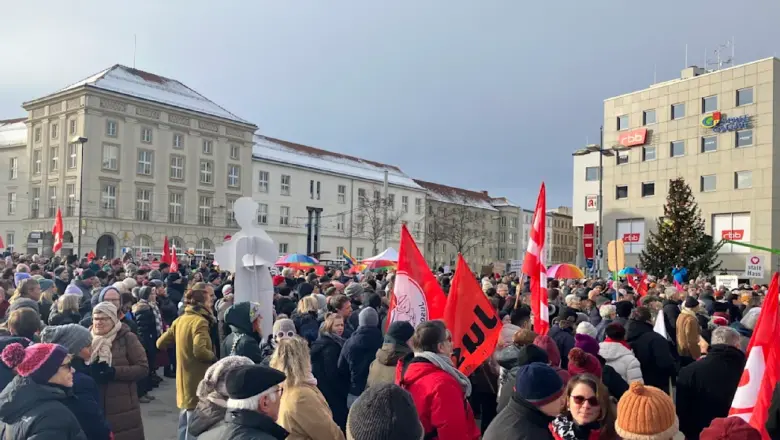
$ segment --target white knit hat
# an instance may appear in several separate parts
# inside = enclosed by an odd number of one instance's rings
[[[221,398],[226,400],[228,398],[225,380],[228,372],[238,367],[246,365],[255,365],[252,360],[244,356],[228,356],[223,358],[209,367],[200,383],[198,384],[196,394],[201,399],[205,399],[212,393],[217,393]]]

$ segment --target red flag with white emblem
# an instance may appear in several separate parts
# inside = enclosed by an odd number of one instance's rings
[[[178,272],[179,268],[178,267],[178,259],[175,245],[171,245],[170,250],[171,248],[170,255],[170,265],[169,272],[171,273]]]
[[[533,327],[537,334],[546,334],[549,329],[549,321],[546,268],[544,267],[545,253],[546,200],[546,185],[542,183],[538,197],[529,238],[529,242],[523,265],[523,273],[530,278],[531,296],[531,307],[534,318]]]
[[[62,248],[64,231],[63,228],[63,223],[61,211],[58,207],[57,211],[54,225],[52,230],[52,234],[54,239],[52,250],[53,254],[57,252]]]
[[[167,263],[169,266],[171,263],[171,259],[169,241],[167,236],[165,236],[162,251],[162,255],[160,261],[162,263]]]

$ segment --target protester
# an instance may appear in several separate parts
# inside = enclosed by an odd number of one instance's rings
[[[312,372],[317,382],[317,387],[323,395],[333,415],[333,420],[344,430],[346,426],[346,421],[348,412],[346,404],[349,386],[349,377],[343,376],[338,367],[338,360],[345,340],[341,337],[344,330],[344,317],[333,312],[327,314],[320,330],[320,337],[312,344],[310,352],[311,356]]]
[[[53,280],[44,278],[39,275],[38,282],[41,290],[41,294],[39,300],[39,310],[42,321],[46,324],[48,324],[49,316],[57,294],[56,287]]]
[[[561,368],[561,355],[555,342],[547,335],[541,335],[534,338],[533,344],[543,349],[547,354],[549,360],[549,364],[558,374],[566,385],[571,376],[566,369]]]
[[[238,367],[226,376],[226,388],[229,398],[227,402],[228,411],[225,418],[227,428],[224,433],[217,433],[213,436],[210,432],[200,436],[199,440],[248,440],[252,439],[271,440],[283,440],[288,438],[288,432],[276,423],[280,409],[282,389],[280,385],[287,377],[281,372],[272,368],[256,365]]]
[[[10,336],[22,337],[34,342],[38,341],[37,335],[42,326],[38,313],[32,308],[24,307],[11,311],[7,323],[8,332]],[[23,304],[24,301],[31,301],[28,299],[19,299],[14,304]]]
[[[296,308],[291,317],[295,325],[297,333],[308,341],[309,345],[317,339],[320,325],[318,319],[318,303],[316,297],[309,295],[301,297]],[[308,285],[306,282],[300,286]]]
[[[619,399],[624,392],[628,390],[628,383],[610,366],[606,364],[606,360],[599,355],[600,347],[596,339],[585,334],[577,334],[575,337],[575,347],[581,349],[585,352],[593,356],[600,366],[601,372],[598,374],[589,367],[585,371],[595,375],[600,378],[601,382],[606,386],[610,393],[615,399]],[[569,371],[572,375],[584,372],[580,371],[574,374],[570,368]]]
[[[614,320],[617,316],[616,313],[616,309],[615,305],[609,304],[604,304],[598,309],[601,319],[599,323],[596,327],[596,338],[598,342],[603,342],[606,336],[606,329]]]
[[[328,298],[328,308],[331,312],[336,313],[344,318],[345,326],[344,332],[342,336],[347,340],[357,328],[351,328],[351,324],[349,322],[349,318],[352,313],[352,304],[347,296],[343,295],[336,295]]]
[[[568,362],[568,355],[570,350],[575,347],[574,328],[576,323],[577,315],[575,310],[567,307],[563,310],[562,314],[555,322],[548,334],[557,345],[561,358],[561,368],[566,369]]]
[[[324,438],[337,440],[345,438],[342,431],[334,421],[331,411],[324,397],[317,387],[317,381],[314,377],[311,370],[310,355],[307,341],[299,336],[280,341],[271,359],[270,366],[284,373],[286,378],[282,385],[284,392],[281,397],[281,403],[279,409],[278,424],[290,433],[290,439],[311,439]]]
[[[260,306],[258,303],[242,302],[229,307],[225,313],[225,323],[230,326],[231,333],[223,340],[221,350],[222,356],[244,356],[256,363],[262,362],[263,358],[260,348],[261,339],[261,322],[262,320]]]
[[[499,360],[499,365],[508,369],[507,373],[499,384],[499,390],[497,402],[497,411],[499,412],[506,407],[514,393],[514,386],[518,372],[524,366],[536,362],[545,364],[549,364],[549,358],[546,352],[541,348],[532,344],[521,346],[514,359],[506,359]],[[566,379],[568,381],[568,371]]]
[[[82,430],[77,419],[64,403],[72,389],[73,383],[73,371],[70,364],[70,355],[62,345],[41,343],[32,345],[26,348],[20,344],[14,343],[5,347],[2,352],[2,361],[16,372],[17,376],[11,382],[0,394],[0,419],[3,423],[0,438],[17,440],[28,439],[40,439],[87,440],[86,436]]]
[[[366,388],[382,383],[394,383],[396,366],[399,360],[408,355],[412,350],[409,346],[409,342],[414,334],[414,328],[409,322],[403,321],[396,321],[390,325],[384,337],[384,342],[382,346],[376,353],[376,357],[370,365]]]
[[[202,381],[198,384],[197,393],[199,401],[189,419],[188,431],[190,435],[200,439],[205,438],[222,439],[227,429],[225,418],[227,411],[227,402],[228,398],[226,380],[228,375],[237,368],[244,366],[255,365],[252,360],[243,356],[226,356],[208,368]]]
[[[157,351],[156,342],[159,337],[162,323],[158,320],[158,316],[154,310],[156,307],[156,295],[154,289],[149,286],[145,286],[139,289],[138,297],[139,301],[131,308],[137,324],[137,334],[146,354],[149,367],[148,376],[139,382],[139,401],[142,403],[149,403],[153,398],[147,394],[153,389],[154,384],[152,374],[156,367],[156,363]]]
[[[698,438],[702,440],[762,440],[762,435],[758,430],[749,424],[740,417],[727,417],[714,419],[711,425],[703,430]]]
[[[623,379],[628,384],[635,381],[639,381],[644,384],[640,363],[634,355],[629,345],[625,340],[625,330],[621,324],[617,323],[613,323],[606,327],[605,340],[599,344],[599,355],[605,359],[607,365],[614,369]]]
[[[620,438],[627,440],[673,440],[679,431],[673,400],[664,391],[656,387],[644,385],[638,382],[632,382],[628,391],[622,396],[617,406],[617,418],[615,424],[615,429]]]
[[[78,324],[83,319],[79,311],[80,295],[74,294],[64,294],[58,298],[50,313],[49,320],[49,324],[52,325]]]
[[[631,319],[626,328],[626,339],[640,364],[644,383],[668,392],[671,378],[677,374],[677,367],[666,339],[654,331],[652,319],[649,309],[645,307],[638,307],[632,313]]]
[[[375,309],[366,306],[359,314],[359,326],[352,336],[344,343],[338,362],[338,367],[342,375],[349,377],[349,394],[346,401],[349,408],[365,388],[370,366],[373,361],[377,351],[383,343],[382,333],[378,326],[379,318]]]
[[[680,356],[682,365],[684,366],[697,359],[701,356],[698,344],[700,335],[699,325],[696,314],[699,309],[699,302],[696,298],[688,297],[685,301],[681,312],[676,323],[676,332],[677,349]]]
[[[617,439],[614,426],[616,417],[616,409],[605,386],[597,376],[585,373],[572,377],[568,384],[566,394],[566,406],[562,413],[551,422],[550,429],[556,440],[588,440],[593,439],[608,440]]]
[[[424,321],[418,325],[412,339],[413,352],[400,361],[396,369],[396,383],[409,392],[414,400],[427,439],[456,440],[475,440],[480,438],[480,431],[476,423],[470,406],[466,399],[471,395],[471,383],[465,375],[456,369],[451,360],[452,350],[452,337],[442,320]]]
[[[414,402],[408,392],[393,383],[379,383],[365,390],[353,405],[350,411],[347,423],[346,436],[347,440],[392,439],[424,439],[424,432]]]

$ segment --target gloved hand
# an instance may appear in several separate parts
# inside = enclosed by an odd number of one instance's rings
[[[116,372],[114,368],[109,365],[105,362],[99,362],[91,365],[90,368],[90,373],[94,380],[99,383],[107,383],[113,380]]]

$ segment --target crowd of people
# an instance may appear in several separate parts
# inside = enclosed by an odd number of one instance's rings
[[[468,377],[452,363],[453,339],[444,321],[427,321],[415,327],[407,322],[388,322],[388,309],[394,286],[394,272],[355,274],[333,267],[323,275],[287,268],[274,277],[274,318],[272,334],[262,334],[260,304],[235,301],[232,276],[205,261],[181,264],[175,273],[164,263],[121,259],[50,258],[12,254],[0,260],[0,386],[0,439],[144,440],[141,406],[155,399],[154,390],[165,380],[175,380],[179,439],[421,439],[462,440],[545,439],[578,440],[609,439],[670,440],[682,433],[688,439],[760,439],[760,433],[738,417],[727,417],[746,362],[745,349],[756,324],[768,287],[714,288],[705,277],[675,285],[665,279],[653,279],[641,298],[626,282],[589,279],[548,282],[550,332],[542,335],[533,331],[529,287],[514,275],[487,275],[479,282],[504,323],[494,353]],[[780,392],[776,392],[766,427],[770,435],[780,435]],[[444,292],[448,291],[451,274],[436,273]],[[664,333],[653,327],[660,313],[664,322]]]

